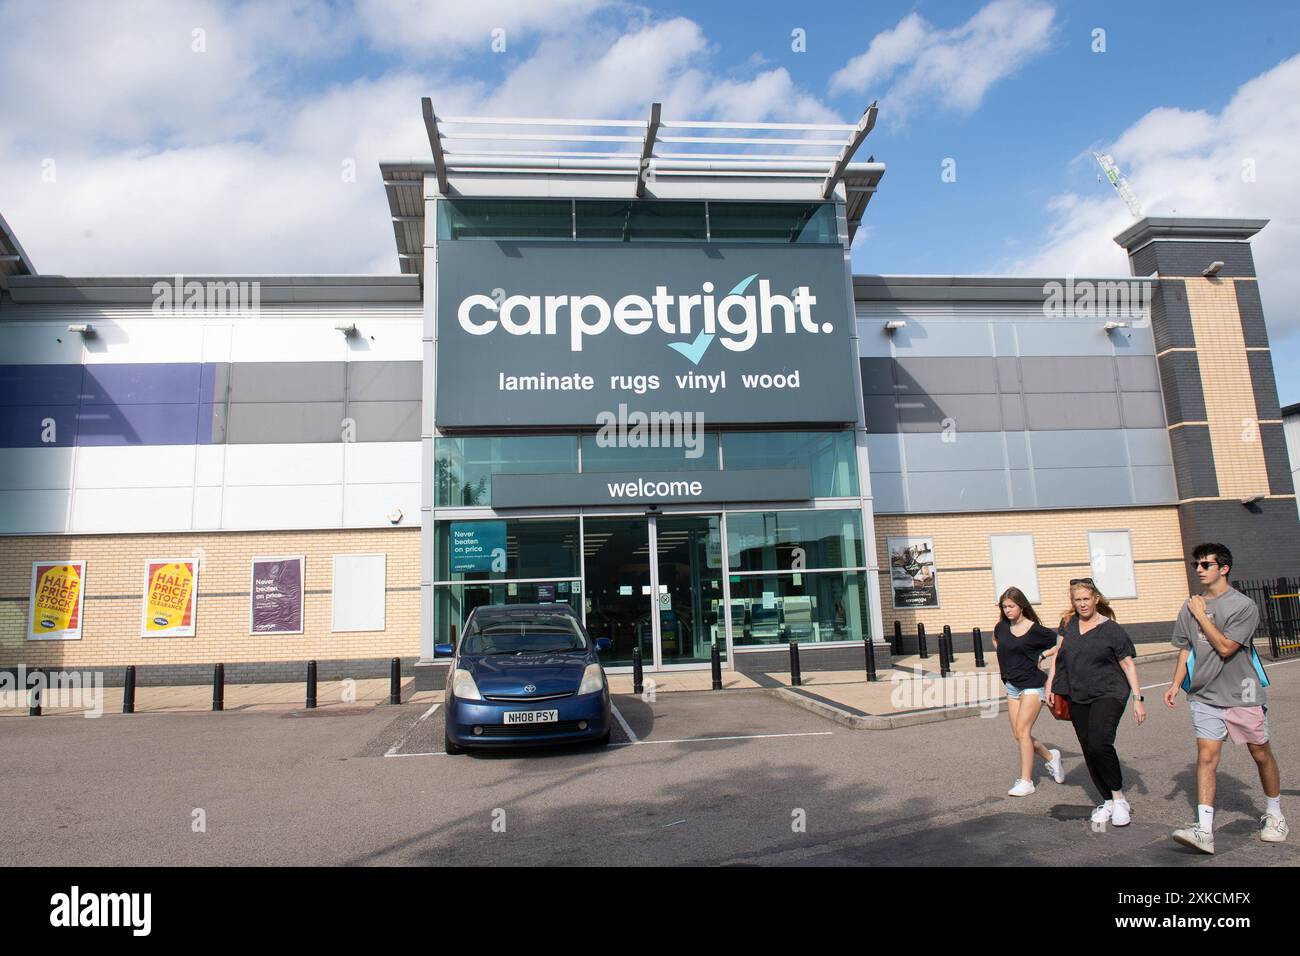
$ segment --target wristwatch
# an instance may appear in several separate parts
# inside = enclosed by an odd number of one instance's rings
[[[1145,700],[1144,695],[1138,693],[1133,695],[1133,700],[1136,702],[1144,702]]]

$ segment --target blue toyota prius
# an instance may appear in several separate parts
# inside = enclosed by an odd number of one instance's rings
[[[436,655],[453,657],[445,699],[446,753],[457,754],[469,747],[513,747],[590,741],[606,745],[610,740],[611,708],[607,681],[597,655],[611,646],[605,637],[593,642],[568,604],[521,604],[504,606],[482,606],[471,611],[458,645],[437,644]]]

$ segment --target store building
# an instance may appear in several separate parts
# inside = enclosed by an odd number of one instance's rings
[[[218,659],[231,679],[295,679],[310,658],[329,676],[377,674],[393,655],[435,687],[446,673],[433,645],[454,639],[471,608],[488,603],[567,601],[612,648],[606,665],[625,668],[638,645],[648,670],[706,666],[714,641],[729,668],[781,672],[790,639],[805,643],[804,668],[859,667],[865,637],[886,661],[892,629],[991,627],[997,593],[1015,583],[1054,620],[1072,577],[1094,576],[1135,638],[1164,639],[1189,583],[1187,547],[1209,536],[1235,547],[1238,578],[1300,573],[1300,527],[1249,243],[1264,221],[1145,219],[1117,238],[1131,258],[1133,279],[853,276],[848,251],[886,167],[852,159],[874,123],[874,106],[858,125],[669,123],[654,109],[647,122],[438,119],[425,103],[432,159],[381,164],[402,271],[397,276],[69,278],[39,274],[6,226],[0,236],[0,533],[0,667],[140,668],[142,681],[205,680]]]

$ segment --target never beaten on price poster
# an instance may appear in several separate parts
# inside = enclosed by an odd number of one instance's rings
[[[282,557],[258,557],[253,559],[250,611],[250,634],[303,634],[304,556]]]
[[[198,575],[198,558],[172,558],[168,559],[149,559],[145,565],[145,587],[140,634],[144,637],[194,637],[196,632],[196,598]]]
[[[33,561],[29,604],[27,640],[80,640],[82,635],[83,607],[86,561]]]

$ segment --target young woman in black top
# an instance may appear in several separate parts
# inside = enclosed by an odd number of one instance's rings
[[[1047,747],[1032,736],[1032,729],[1040,711],[1045,695],[1046,674],[1039,665],[1043,658],[1056,654],[1057,634],[1042,625],[1026,596],[1020,589],[1011,586],[999,598],[1000,616],[993,633],[993,642],[1006,692],[1012,733],[1018,744],[1020,773],[1008,794],[1012,796],[1025,796],[1035,791],[1032,775],[1032,762],[1035,752],[1047,762],[1047,771],[1057,783],[1064,782],[1060,751]]]
[[[1070,715],[1092,780],[1103,800],[1090,817],[1094,824],[1128,825],[1132,810],[1122,791],[1122,770],[1113,742],[1130,693],[1135,701],[1134,712],[1139,726],[1147,717],[1135,665],[1135,647],[1127,634],[1114,620],[1114,614],[1091,578],[1072,579],[1070,586],[1072,613],[1067,612],[1059,630],[1061,637],[1049,676],[1048,705],[1060,694],[1069,701]]]

